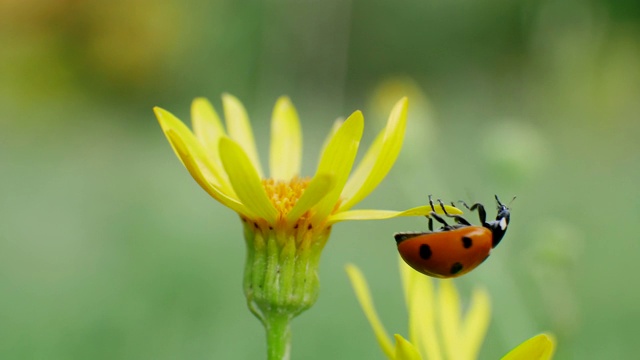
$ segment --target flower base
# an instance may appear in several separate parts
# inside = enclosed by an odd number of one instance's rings
[[[247,249],[247,257],[244,276],[244,291],[249,308],[265,327],[267,336],[269,359],[288,359],[290,337],[290,321],[295,317],[312,306],[319,296],[319,280],[317,271],[322,250],[330,234],[330,228],[314,229],[304,223],[291,229],[285,230],[242,218]]]

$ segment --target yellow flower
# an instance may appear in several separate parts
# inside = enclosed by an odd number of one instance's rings
[[[311,178],[301,177],[302,135],[297,112],[288,97],[281,97],[276,103],[272,114],[269,164],[270,178],[264,176],[246,111],[238,99],[230,95],[223,95],[222,101],[226,123],[226,133],[217,113],[208,101],[201,98],[195,99],[192,105],[192,131],[173,115],[164,109],[154,108],[156,116],[175,153],[199,185],[217,201],[238,213],[243,224],[247,251],[244,281],[244,290],[249,307],[269,331],[283,331],[284,337],[288,337],[288,321],[311,306],[318,297],[317,269],[321,252],[328,238],[333,224],[347,220],[383,219],[399,216],[424,215],[430,213],[430,207],[422,206],[405,211],[367,210],[351,210],[353,206],[369,195],[388,173],[399,154],[404,138],[408,102],[406,98],[399,100],[392,109],[385,129],[381,131],[356,168],[351,172],[364,128],[364,120],[361,111],[354,112],[343,122],[336,122],[325,142],[315,175]],[[450,207],[447,211],[459,213],[457,209]]]
[[[472,360],[477,358],[489,324],[490,316],[490,302],[488,294],[482,289],[474,290],[467,313],[463,316],[459,296],[452,280],[439,280],[439,290],[435,289],[433,280],[414,271],[400,260],[402,281],[409,315],[409,341],[396,333],[394,346],[391,341],[374,308],[368,286],[360,270],[351,264],[346,269],[357,297],[373,329],[378,342],[388,359],[403,360],[417,360],[421,359],[436,360]],[[551,360],[555,347],[553,336],[546,334],[540,334],[526,341],[503,357],[504,360]]]

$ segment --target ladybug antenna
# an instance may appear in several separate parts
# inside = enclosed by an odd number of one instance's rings
[[[513,197],[509,203],[505,206],[499,199],[497,195],[494,195],[497,202],[499,208],[504,206],[508,208],[509,210],[511,207],[511,205],[516,198],[516,196]]]

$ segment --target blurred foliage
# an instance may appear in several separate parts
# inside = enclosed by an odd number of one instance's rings
[[[225,90],[242,99],[253,118],[259,149],[267,150],[270,107],[278,95],[290,94],[302,118],[307,156],[316,156],[322,137],[335,119],[361,108],[368,122],[365,137],[373,137],[388,114],[390,102],[407,93],[410,97],[410,121],[405,148],[389,178],[360,207],[400,209],[422,204],[430,193],[443,199],[491,202],[494,193],[506,199],[516,195],[510,232],[488,262],[456,283],[465,291],[480,283],[489,289],[495,311],[481,357],[493,359],[538,331],[549,330],[559,335],[559,359],[633,358],[640,349],[633,335],[640,318],[640,295],[631,266],[640,255],[635,227],[640,211],[636,187],[640,180],[640,3],[598,0],[490,1],[271,1],[247,3],[228,1],[34,1],[0,0],[0,359],[227,359],[261,358],[265,347],[261,327],[246,309],[240,285],[244,253],[240,222],[198,188],[173,155],[153,117],[151,107],[159,104],[187,120],[191,98],[207,95],[216,105]],[[381,316],[391,332],[406,328],[392,232],[426,229],[424,218],[337,225],[321,264],[322,293],[316,306],[294,322],[293,358],[382,358],[348,283],[342,266],[352,261],[366,272]]]

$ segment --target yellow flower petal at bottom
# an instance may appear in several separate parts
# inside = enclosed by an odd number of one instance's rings
[[[440,284],[437,299],[440,318],[439,324],[441,329],[442,338],[444,349],[448,359],[463,359],[460,355],[461,346],[459,339],[460,333],[459,324],[460,326],[461,308],[459,295],[451,280],[443,280],[438,283]]]
[[[440,287],[437,292],[433,280],[413,270],[404,261],[399,261],[403,286],[409,314],[409,341],[396,334],[394,352],[390,354],[388,336],[375,311],[367,285],[360,271],[353,265],[347,266],[347,271],[358,299],[386,356],[391,359],[414,359],[441,360],[446,359],[469,360],[478,359],[479,349],[487,330],[490,314],[490,303],[488,294],[482,289],[474,289],[467,313],[463,316],[460,299],[452,280],[439,281]],[[555,349],[555,340],[550,334],[541,334],[526,341],[504,357],[503,360],[551,360]]]
[[[271,125],[270,171],[270,178],[277,180],[289,180],[295,176],[298,176],[300,171],[302,154],[302,135],[298,115],[296,110],[289,98],[283,96],[278,99],[273,111]]]
[[[263,186],[257,171],[240,145],[226,137],[220,139],[219,147],[220,155],[223,164],[233,188],[242,203],[270,224],[275,224],[277,216],[277,211],[269,199]]]
[[[501,360],[548,360],[552,358],[555,348],[555,340],[553,336],[549,334],[540,334],[531,338],[524,342],[504,356]]]
[[[400,260],[401,272],[409,316],[409,339],[421,352],[428,360],[439,360],[443,359],[441,347],[438,339],[438,335],[436,327],[436,317],[434,299],[435,298],[433,280],[411,269],[404,261]]]
[[[395,354],[395,360],[423,360],[418,350],[408,341],[398,334],[395,334],[394,337],[396,341]]]
[[[386,356],[390,359],[394,359],[395,352],[388,335],[375,310],[368,286],[364,277],[358,268],[348,263],[346,270],[359,302],[373,330],[379,344]]]
[[[464,353],[462,358],[469,359],[477,359],[489,325],[491,314],[491,308],[489,295],[486,290],[480,288],[474,290],[472,294],[468,311],[461,325],[461,335],[465,342]]]

